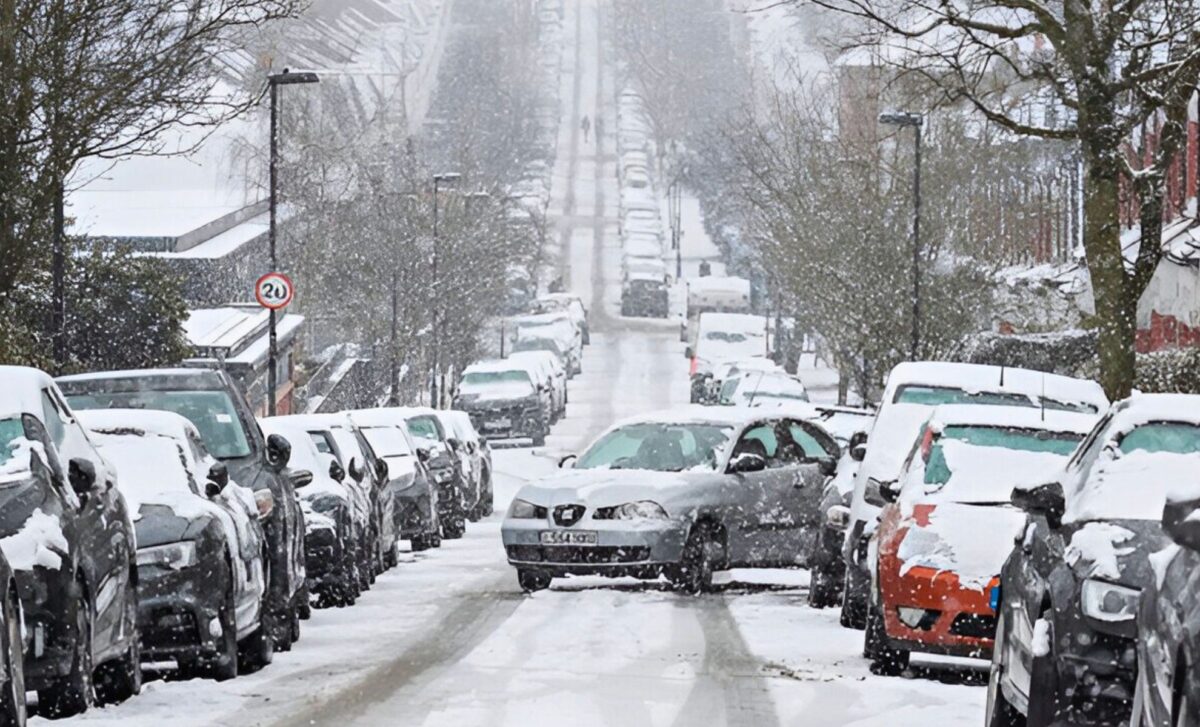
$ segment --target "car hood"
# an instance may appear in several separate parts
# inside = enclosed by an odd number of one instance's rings
[[[550,478],[533,485],[527,485],[518,492],[517,497],[540,505],[551,506],[566,503],[583,503],[598,507],[603,507],[641,500],[652,500],[660,503],[694,495],[695,487],[720,483],[722,475],[712,472],[660,472],[641,470],[581,470]]]
[[[254,454],[245,457],[221,460],[227,467],[231,479],[252,491],[264,489],[270,486],[268,471],[260,457]]]
[[[1095,578],[1145,589],[1154,583],[1154,573],[1149,556],[1169,545],[1170,541],[1157,520],[1114,520],[1077,523],[1064,526],[1063,537],[1068,544],[1063,558],[1079,578]]]
[[[213,519],[213,514],[197,510],[184,514],[178,513],[175,508],[168,505],[155,503],[146,503],[140,507],[139,516],[134,525],[137,547],[142,548],[189,540],[196,540]]]
[[[998,576],[1016,538],[1027,520],[1024,513],[1010,506],[943,503],[917,505],[910,516],[901,519],[900,526],[907,529],[897,548],[897,556],[901,563],[901,575],[916,567],[925,567],[940,572],[951,572],[957,575],[962,587],[983,590],[994,577]]]

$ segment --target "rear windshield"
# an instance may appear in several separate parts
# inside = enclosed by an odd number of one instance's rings
[[[441,434],[436,419],[432,416],[418,416],[407,420],[407,427],[410,435],[418,439],[432,443],[437,443],[441,441]]]
[[[217,458],[228,459],[244,457],[252,453],[245,431],[229,393],[219,390],[185,391],[166,391],[140,390],[129,392],[79,394],[68,397],[68,403],[73,409],[84,410],[116,408],[162,410],[179,414],[193,423],[198,429],[208,450]]]
[[[402,431],[393,426],[380,426],[376,427],[362,427],[361,432],[378,457],[412,456],[412,451]]]
[[[1120,443],[1121,452],[1128,454],[1135,452],[1189,454],[1200,452],[1200,427],[1194,424],[1178,422],[1161,422],[1147,424],[1137,428],[1125,435]]]
[[[928,484],[946,484],[951,476],[943,448],[945,441],[958,441],[980,447],[993,447],[1018,451],[1055,454],[1065,457],[1070,456],[1084,436],[1080,434],[1021,428],[970,426],[949,426],[944,429],[929,455],[924,481]]]

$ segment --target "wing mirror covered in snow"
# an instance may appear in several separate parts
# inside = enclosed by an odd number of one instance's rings
[[[299,489],[311,484],[314,478],[313,473],[308,470],[291,470],[288,475],[290,481],[294,488]]]
[[[877,484],[877,489],[880,499],[885,503],[894,503],[899,499],[900,489],[898,481],[888,481],[870,480]]]
[[[365,477],[365,472],[359,465],[356,458],[352,457],[350,460],[348,467],[348,472],[351,478],[360,483]]]
[[[375,470],[377,479],[382,483],[386,483],[389,478],[389,468],[387,463],[382,459],[376,459]]]
[[[1013,490],[1011,497],[1012,504],[1021,509],[1031,514],[1044,516],[1053,527],[1057,527],[1065,510],[1065,500],[1062,485],[1056,481],[1033,488],[1017,488]]]
[[[1200,551],[1200,499],[1180,503],[1168,502],[1164,509],[1163,519],[1162,523],[1164,530],[1172,539],[1176,543],[1191,550]]]
[[[430,450],[426,448],[418,448],[416,451],[417,456],[419,461],[423,463],[428,463],[432,457]]]
[[[818,461],[819,469],[822,475],[826,477],[832,477],[836,476],[838,469],[838,464],[837,460],[830,458],[824,458],[819,460]]]
[[[561,469],[572,469],[579,458],[576,454],[568,454],[558,459],[558,467]]]
[[[212,465],[207,475],[209,482],[217,487],[218,494],[228,485],[230,480],[227,467],[224,463],[218,462]]]
[[[266,457],[269,467],[276,472],[282,472],[289,462],[291,454],[291,446],[289,441],[281,435],[277,434],[270,434],[267,439],[267,448]]]
[[[865,457],[868,435],[864,430],[856,433],[849,439],[848,448],[851,458],[856,461],[861,462]]]
[[[749,473],[758,472],[766,469],[766,460],[761,456],[757,454],[749,452],[745,452],[735,455],[731,460],[728,469],[729,473]]]

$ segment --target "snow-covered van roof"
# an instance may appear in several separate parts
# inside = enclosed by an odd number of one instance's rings
[[[938,406],[928,420],[936,427],[957,426],[987,426],[1075,433],[1082,436],[1088,434],[1097,422],[1100,415],[1033,408],[958,404]]]
[[[0,411],[4,416],[27,414],[33,414],[42,419],[41,390],[46,387],[55,388],[53,379],[43,371],[31,367],[9,366],[0,366]]]
[[[1018,368],[978,364],[927,362],[904,362],[893,368],[889,376],[882,400],[886,404],[895,400],[898,393],[904,386],[919,385],[954,388],[973,393],[1009,393],[1027,396],[1036,402],[1042,398],[1073,405],[1083,404],[1100,413],[1108,408],[1109,402],[1099,384],[1093,381]]]
[[[63,391],[69,395],[99,389],[98,384],[102,384],[105,392],[130,391],[151,387],[160,390],[184,389],[195,390],[217,390],[225,388],[225,379],[218,369],[198,368],[171,368],[120,370],[64,376],[56,379]]]

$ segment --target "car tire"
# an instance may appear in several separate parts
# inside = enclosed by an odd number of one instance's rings
[[[547,589],[550,585],[552,579],[550,575],[544,572],[533,569],[526,569],[522,568],[517,570],[518,583],[523,592],[527,593],[531,593]]]
[[[274,617],[269,606],[269,602],[265,600],[260,609],[260,621],[258,629],[244,639],[239,644],[239,670],[246,673],[257,671],[272,663],[275,651],[274,624]]]
[[[25,692],[22,626],[19,600],[15,592],[7,595],[4,606],[6,627],[3,637],[4,658],[8,680],[0,694],[0,727],[25,727],[27,720],[27,710]]]
[[[1187,688],[1187,681],[1190,673],[1186,664],[1181,662],[1179,675],[1176,679],[1173,691],[1173,714],[1172,727],[1189,727],[1196,724],[1200,716],[1197,712],[1197,707],[1190,699]]]
[[[212,658],[207,659],[179,657],[178,661],[179,671],[184,678],[210,678],[218,682],[236,678],[238,674],[238,651],[236,617],[236,609],[232,585],[230,585],[225,601],[218,616],[222,631],[217,652]],[[232,584],[232,580],[227,580],[226,583]]]
[[[396,567],[399,563],[399,559],[396,545],[394,542],[391,547],[385,550],[383,555],[385,568],[390,569]]]
[[[96,698],[93,677],[93,664],[91,643],[92,619],[90,605],[87,600],[81,598],[76,609],[72,662],[68,674],[55,680],[51,686],[38,691],[39,713],[52,718],[68,717],[83,713],[96,704]]]
[[[866,609],[859,591],[855,590],[851,572],[855,566],[847,566],[843,589],[842,605],[839,619],[842,627],[854,630],[864,630],[866,626]]]
[[[428,550],[434,547],[432,543],[432,536],[424,533],[411,538],[411,548],[413,552],[420,552]]]
[[[997,624],[992,663],[989,676],[985,716],[985,727],[1025,727],[1025,718],[1008,702],[1001,685],[1001,680],[1006,668],[1005,657],[1007,637],[1006,632],[1006,615],[1002,610]]]
[[[297,614],[301,620],[309,620],[312,615],[312,597],[307,583],[300,588],[297,597],[298,606]]]
[[[836,579],[836,575],[830,573],[822,568],[818,567],[813,569],[810,574],[810,583],[808,595],[808,605],[815,609],[823,609],[838,605],[841,593],[840,585]]]
[[[466,517],[460,513],[456,512],[449,515],[442,523],[442,538],[449,540],[454,540],[462,538],[466,530]]]
[[[279,652],[289,652],[292,647],[298,627],[299,619],[298,592],[288,604],[280,616],[276,630],[274,651]]]
[[[719,546],[712,528],[708,523],[698,523],[692,529],[684,546],[680,562],[668,571],[668,579],[677,590],[693,595],[711,592],[713,588],[713,576],[716,565]]]
[[[871,661],[870,669],[873,674],[884,676],[899,676],[908,668],[910,652],[892,647],[888,640],[885,627],[883,614],[873,599],[869,602],[864,637],[863,656]]]
[[[543,430],[536,434],[532,438],[532,445],[536,447],[546,446],[546,438],[549,432],[549,428],[547,425]]]
[[[1050,631],[1049,635],[1050,653],[1033,658],[1031,666],[1029,703],[1026,718],[1026,727],[1049,727],[1058,721],[1060,706],[1066,699],[1062,693],[1059,676],[1054,655],[1054,624],[1051,618],[1051,610],[1048,609],[1039,617],[1048,621]]]

